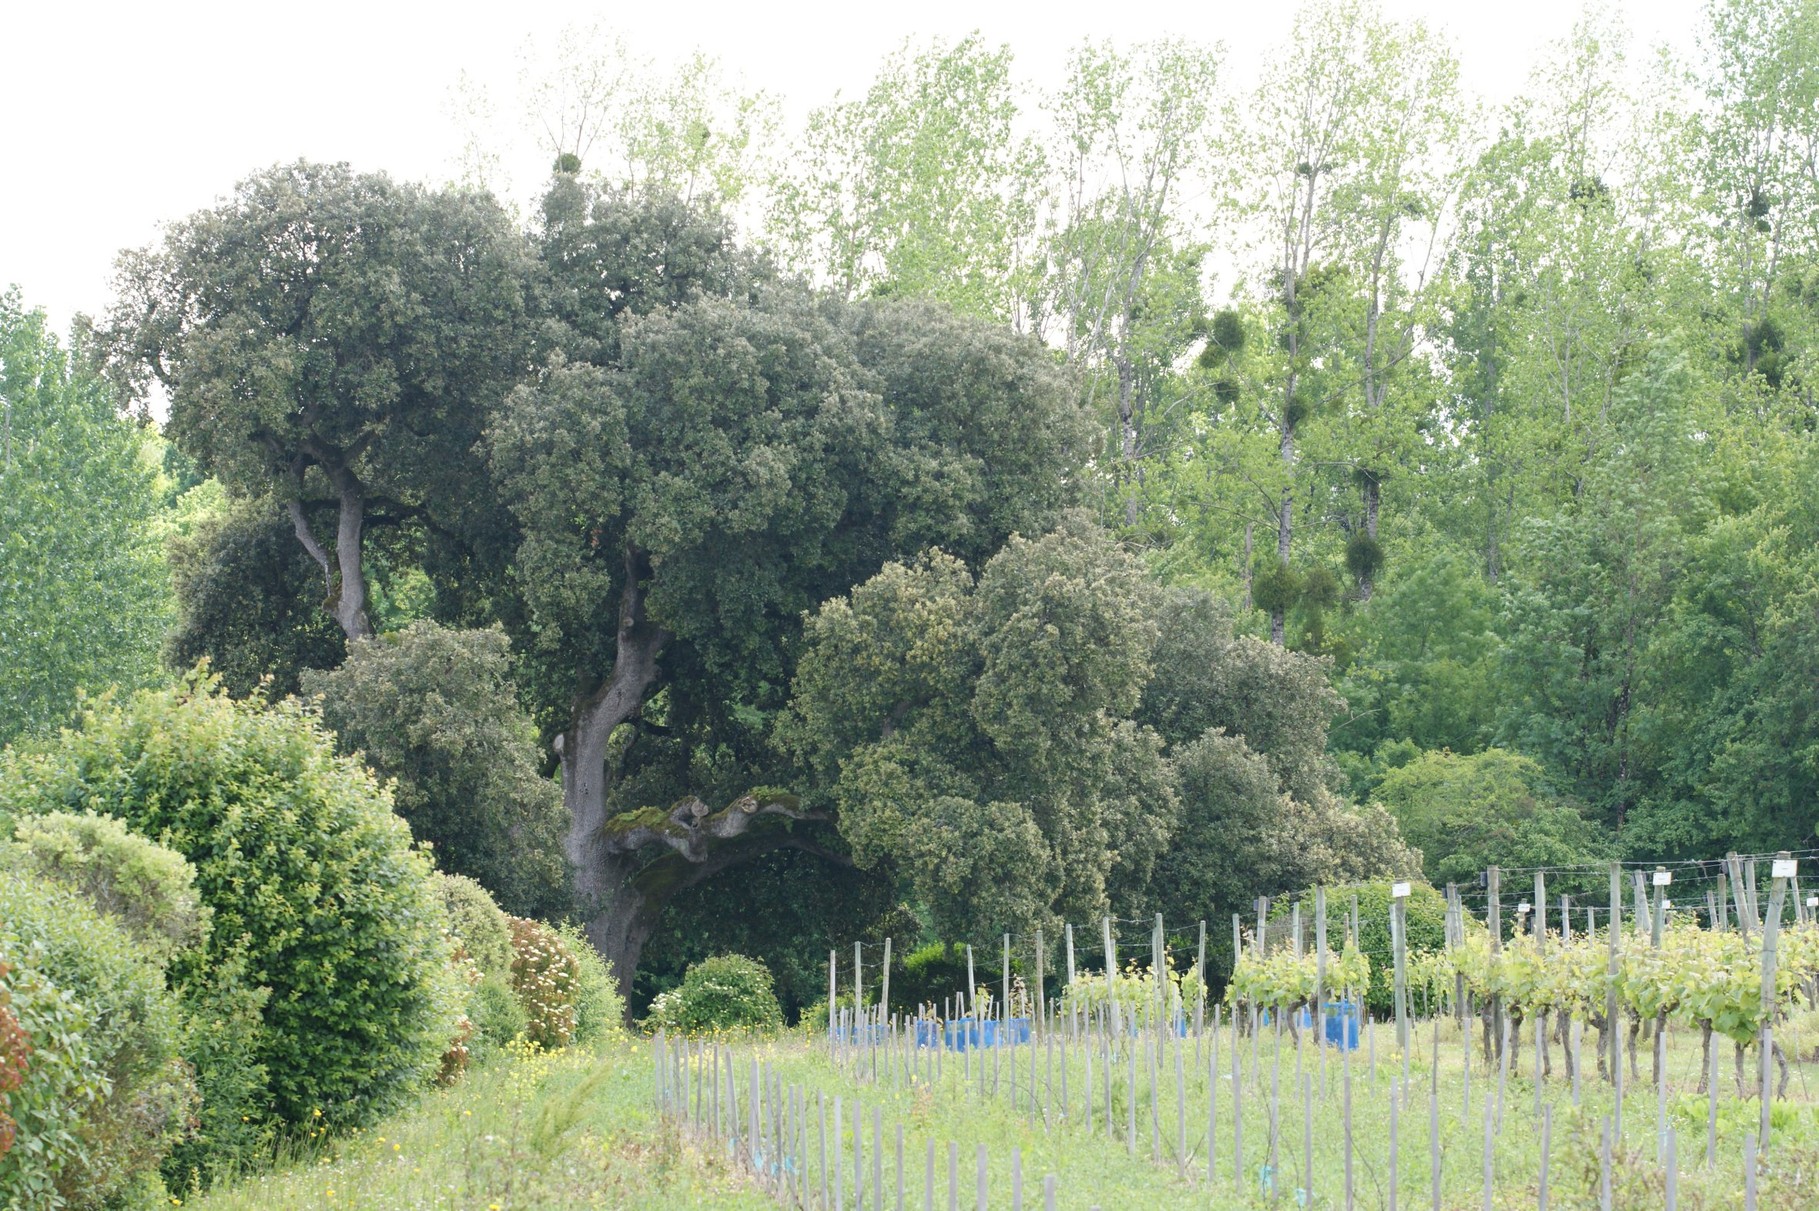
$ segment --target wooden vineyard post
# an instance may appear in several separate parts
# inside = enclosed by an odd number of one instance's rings
[[[1410,884],[1406,882],[1392,883],[1390,928],[1393,951],[1393,985],[1394,1007],[1397,1018],[1397,1036],[1399,1045],[1406,1051],[1408,1044],[1406,1013],[1406,961],[1405,938],[1406,901],[1410,891]]]
[[[1651,947],[1658,950],[1662,943],[1665,922],[1666,902],[1666,890],[1671,883],[1671,874],[1663,867],[1657,866],[1651,876],[1652,888],[1652,901],[1650,918],[1651,928]]]
[[[1535,1109],[1539,1114],[1542,1104],[1542,1087],[1546,1058],[1547,1040],[1546,1013],[1535,1014],[1535,1046],[1534,1069]],[[1535,874],[1535,892],[1534,896],[1535,918],[1535,937],[1538,954],[1542,956],[1544,964],[1547,945],[1547,899],[1545,873],[1538,870]]]
[[[1163,953],[1165,946],[1163,917],[1161,913],[1156,913],[1152,935],[1152,956],[1151,973],[1154,990],[1152,997],[1152,1019],[1159,1021],[1167,1014],[1167,979]]]
[[[837,950],[830,949],[828,976],[828,1038],[831,1047],[835,1037],[835,1030],[837,987]]]
[[[1500,868],[1492,865],[1487,872],[1487,887],[1488,895],[1487,922],[1490,932],[1490,946],[1493,956],[1500,955],[1502,946],[1501,933]],[[1504,1010],[1501,995],[1497,994],[1492,996],[1492,1036],[1501,1041]]]
[[[1202,1034],[1207,987],[1205,960],[1206,952],[1206,922],[1203,918],[1198,924],[1198,940],[1194,972],[1197,985],[1195,1019],[1194,1027],[1196,1038]]]
[[[1721,865],[1716,881],[1716,891],[1717,909],[1714,928],[1718,930],[1727,930],[1729,925],[1728,884],[1728,865]]]
[[[892,939],[887,937],[884,943],[879,1012],[879,1021],[885,1023],[889,1022],[890,971],[892,952]]]
[[[1314,1036],[1320,1043],[1321,1096],[1323,1100],[1328,1096],[1326,1030],[1326,981],[1328,950],[1325,890],[1323,886],[1315,886],[1315,903],[1316,977],[1315,982],[1313,1024]]]
[[[1776,991],[1777,945],[1788,882],[1797,874],[1797,864],[1786,850],[1776,855],[1771,869],[1772,882],[1768,906],[1762,921],[1762,983],[1761,1000],[1763,1017],[1760,1032],[1759,1046],[1761,1053],[1760,1122],[1757,1137],[1759,1150],[1766,1150],[1769,1144],[1770,1117],[1774,1088],[1772,1081],[1773,1063],[1773,1037],[1772,1022],[1777,1001]]]
[[[1035,948],[1035,987],[1034,991],[1036,1011],[1033,1015],[1032,1027],[1040,1025],[1046,1032],[1046,1022],[1047,1002],[1045,986],[1045,950],[1043,930],[1039,927],[1036,931]]]
[[[1619,1040],[1616,982],[1619,968],[1619,937],[1621,910],[1621,865],[1612,861],[1609,870],[1610,913],[1608,929],[1608,958],[1607,973],[1610,978],[1606,1002],[1606,1035],[1609,1041],[1611,1082],[1617,1091],[1617,1106],[1621,1105],[1621,1046]],[[1620,1128],[1620,1112],[1617,1120]]]
[[[1321,1096],[1326,1096],[1326,987],[1326,887],[1314,887],[1313,892],[1313,1035],[1321,1041]]]
[[[1002,952],[1002,1003],[1000,1009],[1001,1026],[1000,1045],[1008,1043],[1008,1035],[1011,1011],[1010,980],[1010,936],[1007,932],[1003,935]]]
[[[976,980],[973,951],[969,943],[966,948],[967,954],[967,985],[965,1001],[965,1015],[974,1019],[972,1030],[976,1032],[981,1029],[977,1020],[978,1016],[976,999],[978,986]]]
[[[1445,891],[1448,907],[1445,942],[1447,950],[1451,951],[1459,945],[1462,937],[1462,904],[1457,885],[1449,882]],[[1454,1012],[1463,1035],[1467,1031],[1464,980],[1463,974],[1455,971],[1453,1004]],[[1466,1053],[1469,1060],[1469,1045]]]
[[[1408,1020],[1408,1005],[1406,963],[1406,907],[1411,885],[1406,882],[1392,883],[1391,925],[1393,946],[1395,1011],[1397,1016],[1397,1036],[1402,1058],[1402,1090],[1405,1097],[1408,1083],[1410,1040]]]
[[[1076,974],[1073,928],[1071,924],[1066,924],[1065,929],[1065,943],[1067,982],[1070,986],[1075,982]]]
[[[1116,975],[1117,967],[1115,945],[1111,923],[1109,916],[1102,917],[1103,945],[1104,950],[1109,994],[1112,978]]]
[[[1667,1118],[1666,1106],[1665,1071],[1667,1060],[1665,1036],[1668,1018],[1666,1012],[1657,1014],[1653,1043],[1652,1067],[1656,1086],[1657,1116],[1656,1147],[1659,1161],[1666,1146]],[[1671,882],[1671,874],[1663,867],[1657,866],[1651,875],[1652,901],[1650,909],[1651,949],[1657,952],[1661,949],[1665,927],[1666,891]]]

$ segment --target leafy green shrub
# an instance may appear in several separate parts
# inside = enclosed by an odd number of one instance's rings
[[[210,911],[202,905],[195,887],[195,870],[180,854],[128,831],[120,821],[106,816],[54,812],[44,816],[22,818],[14,828],[20,869],[74,889],[99,911],[115,920],[164,964],[180,951],[203,942],[209,931]]]
[[[659,995],[652,1003],[645,1025],[685,1033],[696,1033],[723,1030],[772,1030],[782,1026],[782,1013],[774,991],[771,974],[763,964],[742,955],[722,955],[691,965],[679,987]]]
[[[37,971],[7,962],[7,995],[22,1032],[31,1039],[32,1048],[19,1088],[8,1095],[8,1112],[14,1123],[14,1147],[0,1159],[0,1205],[9,1208],[64,1206],[55,1179],[80,1153],[81,1143],[75,1131],[85,1111],[104,1096],[107,1078],[89,1039],[94,1013]],[[21,1139],[33,1142],[32,1150],[16,1146]],[[0,930],[0,953],[5,951],[4,930]]]
[[[174,1147],[164,1166],[166,1181],[175,1190],[204,1184],[220,1173],[242,1170],[269,1156],[277,1132],[268,1071],[261,1057],[264,1031],[264,1011],[272,990],[247,981],[248,945],[245,938],[227,941],[216,939],[208,971],[194,971],[176,988],[182,1004],[181,1054],[193,1068],[202,1103],[195,1132]]]
[[[811,1031],[825,1032],[829,1027],[828,1006],[827,998],[822,998],[803,1008],[799,1017],[798,1025]],[[853,1008],[853,997],[849,991],[837,995],[834,1004],[836,1013],[845,1013]]]
[[[440,986],[447,964],[444,918],[427,857],[412,848],[407,827],[391,810],[388,795],[358,763],[335,755],[329,739],[298,703],[262,704],[229,700],[210,677],[194,673],[175,690],[139,693],[123,704],[104,700],[83,712],[78,728],[39,748],[0,754],[0,812],[26,817],[63,809],[99,811],[184,854],[196,867],[198,892],[215,916],[209,944],[179,957],[172,970],[178,984],[202,984],[226,953],[243,944],[246,986],[271,989],[252,1057],[267,1072],[269,1113],[296,1124],[319,1115],[331,1128],[366,1122],[409,1099],[436,1067],[454,1027]]]
[[[482,885],[464,876],[439,873],[436,878],[448,919],[456,972],[461,988],[461,1015],[452,1044],[444,1055],[438,1079],[447,1084],[468,1066],[473,1045],[501,1047],[527,1030],[530,1021],[511,988],[514,948],[509,920]]]
[[[941,1006],[947,999],[964,992],[967,985],[967,963],[964,948],[953,944],[936,942],[917,948],[903,957],[900,968],[892,973],[892,1005],[912,1013],[925,1003]],[[877,992],[875,987],[866,989],[868,995]]]
[[[1343,893],[1332,893],[1327,896],[1328,938],[1332,954],[1340,953],[1349,924],[1351,895],[1356,894],[1359,906],[1359,947],[1369,964],[1370,981],[1366,1001],[1367,1009],[1379,1015],[1393,1012],[1394,956],[1389,924],[1392,883],[1377,880]],[[1406,954],[1412,957],[1420,951],[1445,948],[1446,897],[1425,883],[1413,882],[1407,904]],[[1313,899],[1311,893],[1301,900],[1307,939],[1314,938]],[[1273,919],[1289,915],[1290,904],[1286,901],[1271,911]]]
[[[419,619],[397,632],[350,642],[346,661],[330,672],[307,671],[301,676],[304,695],[319,698],[323,720],[336,734],[341,752],[358,755],[381,776],[394,780],[396,811],[410,822],[414,835],[433,844],[439,867],[477,878],[512,913],[530,916],[551,913],[567,902],[567,872],[561,846],[565,817],[558,786],[540,773],[535,729],[511,681],[509,642],[502,629],[460,630]]]
[[[509,977],[514,953],[511,929],[507,917],[484,887],[471,878],[439,872],[436,878],[448,920],[449,931],[460,947],[471,958],[483,977]]]
[[[574,1036],[577,1017],[575,1001],[579,973],[577,961],[555,930],[540,922],[522,918],[510,918],[514,955],[511,967],[512,987],[527,1016],[526,1038],[548,1051],[566,1047]]]
[[[161,966],[137,947],[132,937],[70,889],[10,869],[0,884],[0,959],[23,975],[13,986],[21,1024],[34,1038],[33,1062],[13,1099],[20,1140],[0,1163],[0,1192],[10,1205],[90,1207],[139,1202],[163,1196],[157,1168],[173,1144],[189,1129],[196,1089],[179,1057],[179,1018],[176,998],[166,990]]]
[[[567,923],[557,926],[558,934],[576,961],[575,1007],[576,1021],[574,1038],[577,1043],[590,1041],[618,1028],[624,1023],[625,1004],[610,964],[604,959],[579,927]]]
[[[509,977],[492,976],[484,978],[473,990],[469,1003],[468,1015],[481,1039],[492,1047],[501,1048],[518,1037],[528,1035],[530,1018],[509,982]]]

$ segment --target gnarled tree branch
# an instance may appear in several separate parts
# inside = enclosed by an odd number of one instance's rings
[[[687,796],[665,809],[651,807],[619,815],[604,825],[604,846],[607,853],[629,854],[649,846],[665,845],[691,863],[709,862],[711,844],[741,838],[764,816],[779,816],[792,821],[824,821],[830,818],[824,813],[803,809],[795,795],[768,794],[745,794],[717,813],[696,796]]]

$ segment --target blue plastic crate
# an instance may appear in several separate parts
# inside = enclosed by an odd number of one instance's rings
[[[918,1047],[931,1047],[943,1044],[951,1050],[961,1051],[1007,1045],[1029,1044],[1031,1037],[1031,1021],[1028,1017],[1012,1018],[1007,1023],[998,1019],[975,1020],[969,1017],[941,1023],[922,1021],[915,1022],[915,1042]]]

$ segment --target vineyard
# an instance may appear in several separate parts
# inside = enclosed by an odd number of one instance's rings
[[[893,1012],[885,967],[867,988],[864,952],[829,962],[836,1009],[822,1033],[766,1045],[659,1037],[650,1044],[659,1112],[680,1130],[731,1154],[785,1206],[842,1208],[1051,1206],[1574,1207],[1805,1207],[1819,1199],[1818,1109],[1799,1059],[1818,1045],[1819,924],[1798,896],[1794,863],[1783,857],[1760,899],[1746,858],[1724,872],[1703,920],[1671,907],[1668,878],[1611,868],[1609,902],[1592,910],[1593,928],[1573,928],[1584,906],[1542,914],[1543,887],[1504,917],[1497,871],[1488,872],[1480,917],[1457,887],[1445,891],[1441,946],[1408,946],[1408,885],[1393,888],[1383,921],[1360,915],[1356,897],[1337,889],[1233,923],[1236,960],[1222,982],[1211,977],[1205,924],[1172,940],[1161,921],[1150,922],[1149,955],[1118,959],[1114,920],[1099,921],[1101,970],[1089,970],[1069,927],[1050,982],[1048,947],[1006,936],[984,982],[969,950],[967,988]],[[1372,959],[1372,932],[1389,935],[1389,954]]]

